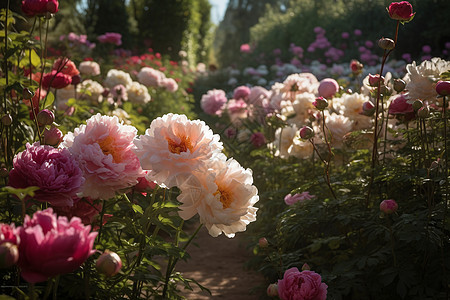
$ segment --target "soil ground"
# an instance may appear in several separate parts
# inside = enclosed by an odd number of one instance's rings
[[[175,269],[183,274],[183,277],[194,279],[211,291],[211,296],[206,292],[202,292],[199,287],[192,285],[195,291],[184,290],[182,295],[191,300],[217,299],[244,300],[263,299],[265,292],[265,282],[263,276],[258,273],[251,270],[244,269],[244,264],[251,254],[245,247],[245,242],[243,236],[246,233],[237,233],[235,237],[230,239],[223,235],[216,238],[209,235],[206,228],[202,227],[187,250],[191,257],[187,262],[183,261],[179,261]]]

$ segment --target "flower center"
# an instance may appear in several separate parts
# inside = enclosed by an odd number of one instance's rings
[[[109,136],[107,137],[101,141],[98,142],[99,145],[102,151],[105,155],[111,154],[113,158],[114,162],[118,163],[119,162],[120,162],[122,157],[120,151],[117,151],[117,150],[114,144],[115,141],[113,137]]]
[[[188,149],[191,153],[193,152],[193,148],[191,142],[190,143],[190,138],[185,136],[182,136],[178,138],[180,138],[180,142],[178,143],[169,138],[165,138],[167,139],[169,151],[173,153],[179,154],[182,152],[187,152]]]
[[[220,195],[220,199],[219,199],[223,206],[223,209],[229,208],[231,205],[231,204],[233,201],[232,195],[228,192],[224,190],[219,187],[217,191],[213,194],[215,196]]]

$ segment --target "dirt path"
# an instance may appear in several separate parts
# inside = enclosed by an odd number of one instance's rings
[[[187,250],[191,257],[187,262],[181,261],[176,265],[176,270],[182,272],[184,277],[194,279],[211,291],[212,295],[202,291],[196,286],[193,292],[187,290],[182,294],[188,299],[196,300],[211,299],[219,299],[242,300],[262,299],[261,289],[264,284],[264,278],[256,272],[244,269],[244,264],[247,258],[251,255],[245,248],[245,244],[242,235],[238,233],[234,238],[230,239],[223,235],[216,238],[211,237],[205,228],[201,228],[193,242],[199,246],[191,244]],[[262,290],[265,294],[265,289]]]

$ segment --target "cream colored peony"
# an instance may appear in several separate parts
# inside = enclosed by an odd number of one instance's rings
[[[283,158],[287,158],[290,156],[294,156],[298,158],[307,158],[311,156],[313,152],[313,146],[309,141],[305,141],[301,140],[299,134],[299,130],[295,124],[287,127],[277,129],[275,135],[275,141],[267,146],[275,150],[274,155]]]
[[[181,192],[177,199],[181,203],[179,215],[186,220],[198,213],[201,223],[204,224],[211,236],[216,237],[223,233],[230,238],[234,237],[236,232],[240,232],[245,231],[248,224],[256,220],[256,213],[257,209],[253,206],[259,199],[257,188],[253,184],[252,171],[249,169],[244,169],[238,162],[233,159],[226,160],[218,160],[212,161],[207,165],[189,175],[181,175],[177,177],[181,179],[178,186]]]
[[[369,97],[362,94],[356,93],[351,94],[346,94],[342,95],[341,100],[341,113],[346,117],[353,121],[353,125],[352,130],[357,130],[368,129],[372,127],[372,118],[361,114],[362,110],[363,103],[370,100]]]
[[[315,99],[315,95],[307,92],[304,93],[297,94],[293,102],[289,101],[285,101],[281,102],[281,114],[285,116],[287,120],[290,124],[295,124],[302,127],[308,119],[310,115],[310,111],[315,109],[313,103]]]
[[[103,97],[102,94],[104,90],[103,86],[99,83],[90,79],[88,79],[83,81],[78,85],[77,86],[77,92],[80,96],[82,99],[86,99],[95,102],[102,102]]]
[[[134,150],[140,161],[142,168],[149,171],[147,175],[147,179],[168,187],[172,187],[176,184],[175,178],[178,174],[191,172],[206,164],[211,160],[217,159],[223,155],[221,152],[223,148],[219,135],[213,133],[211,129],[201,120],[190,121],[185,115],[181,115],[169,113],[152,121],[150,128],[146,130],[145,134],[134,140],[135,147]]]
[[[151,99],[151,97],[146,86],[137,82],[132,82],[127,91],[128,96],[128,100],[133,103],[143,104],[148,103]]]
[[[123,71],[115,69],[110,69],[112,70],[109,70],[106,77],[104,81],[104,85],[107,87],[111,89],[118,85],[122,85],[126,87],[127,88],[129,88],[132,82],[131,75]]]
[[[297,74],[292,74],[287,77],[283,83],[284,86],[281,90],[286,100],[294,101],[297,94],[306,92],[316,94],[319,83],[317,79],[313,74],[309,73],[299,73]]]
[[[450,62],[436,57],[431,59],[431,61],[425,60],[418,67],[415,62],[406,66],[407,73],[404,79],[406,83],[406,89],[409,93],[409,97],[411,102],[418,99],[432,102],[436,101],[437,94],[435,87],[441,73],[450,70]]]
[[[327,134],[330,136],[331,144],[334,147],[338,149],[342,148],[343,146],[344,135],[351,131],[353,127],[353,121],[345,116],[333,113],[330,115],[326,115],[326,123],[328,130]]]

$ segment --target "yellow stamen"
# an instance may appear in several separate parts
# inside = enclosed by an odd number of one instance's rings
[[[181,141],[178,143],[167,137],[166,139],[168,143],[168,147],[170,152],[174,153],[179,154],[182,152],[187,152],[188,149],[192,154],[193,150],[193,147],[190,141],[190,138],[185,136],[180,136],[182,137],[179,137]]]
[[[110,136],[109,136],[107,137],[101,141],[98,142],[99,145],[105,155],[111,154],[115,163],[117,163],[121,161],[121,154],[119,150],[118,152],[115,146],[115,139]]]
[[[219,193],[220,195],[220,202],[222,203],[223,207],[223,209],[229,208],[231,205],[233,201],[233,199],[229,192],[225,191],[219,187],[218,190],[212,195],[217,196]]]

